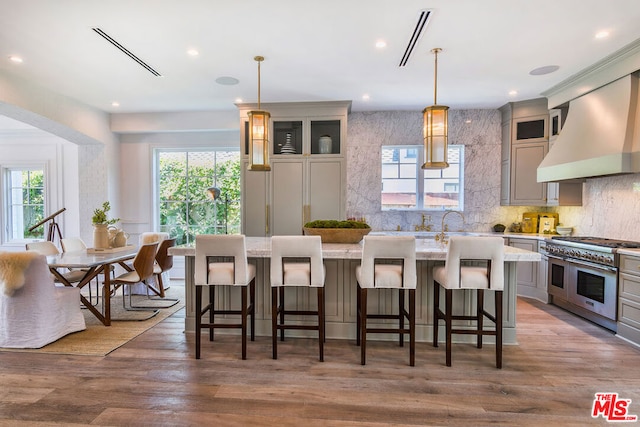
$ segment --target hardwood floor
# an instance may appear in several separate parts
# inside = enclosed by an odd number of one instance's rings
[[[603,329],[552,306],[521,298],[518,303],[518,345],[504,347],[504,369],[495,369],[493,344],[479,350],[469,344],[454,344],[452,368],[445,367],[444,347],[434,348],[428,343],[417,343],[415,368],[408,366],[408,345],[401,349],[395,343],[368,341],[367,366],[361,366],[355,341],[326,340],[324,364],[317,360],[317,342],[309,339],[288,339],[279,345],[279,360],[272,360],[270,338],[261,336],[248,344],[248,360],[240,360],[240,341],[237,336],[221,336],[212,343],[203,338],[201,360],[194,360],[194,336],[183,333],[184,309],[105,357],[75,356],[30,353],[0,352],[0,425],[153,425],[280,426],[525,425],[537,426],[607,424],[603,418],[592,419],[591,410],[595,392],[617,392],[621,398],[631,399],[630,414],[640,415],[640,350]]]

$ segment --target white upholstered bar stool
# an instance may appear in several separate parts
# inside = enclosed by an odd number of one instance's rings
[[[247,261],[245,235],[196,235],[195,277],[196,303],[195,309],[196,315],[195,333],[195,358],[200,359],[201,335],[201,329],[209,329],[209,340],[214,341],[214,329],[229,328],[241,328],[242,354],[242,360],[246,359],[247,347],[247,317],[250,317],[250,325],[251,341],[255,341],[255,266]],[[240,287],[241,293],[240,309],[215,309],[215,288],[222,286]],[[240,323],[215,322],[215,315],[240,315]],[[206,307],[202,308],[202,292],[206,285],[209,291],[209,301]],[[203,323],[202,318],[208,311],[209,315],[208,322]],[[249,288],[249,301],[247,301],[247,288]]]
[[[409,334],[410,346],[410,366],[415,366],[415,292],[417,282],[415,236],[364,236],[361,265],[356,268],[357,288],[357,330],[356,343],[361,346],[361,364],[366,365],[366,339],[367,333],[399,333],[399,345],[404,347],[404,334]],[[398,313],[368,314],[368,290],[398,289]],[[367,319],[390,319],[398,321],[398,327],[368,327]],[[409,308],[405,309],[405,290],[409,290]],[[407,329],[405,326],[405,318],[409,324]]]
[[[277,331],[280,330],[280,339],[284,341],[285,329],[310,330],[318,330],[319,350],[319,360],[324,361],[325,322],[324,315],[324,294],[325,270],[322,255],[322,244],[320,236],[272,236],[271,241],[271,269],[270,273],[272,296],[272,339],[273,359],[277,359]],[[308,287],[317,289],[317,310],[285,310],[285,289],[289,287]],[[318,324],[285,323],[285,315],[317,315]]]
[[[472,334],[477,336],[477,347],[482,349],[482,339],[484,335],[491,335],[496,337],[496,368],[502,368],[502,341],[504,270],[504,241],[501,237],[459,236],[452,236],[449,241],[445,265],[433,267],[434,289],[433,347],[438,347],[438,326],[440,318],[445,321],[446,341],[446,365],[451,367],[452,334]],[[476,289],[476,315],[453,315],[453,290],[471,290]],[[495,297],[495,314],[491,314],[484,309],[484,290],[494,291]],[[475,322],[475,329],[463,328],[454,328],[452,323],[457,320],[470,321]],[[444,313],[440,308],[440,286],[445,290],[445,308]],[[484,316],[495,324],[495,329],[484,329],[483,324]],[[484,266],[476,266],[464,265],[466,261],[472,261],[476,264],[484,264]]]

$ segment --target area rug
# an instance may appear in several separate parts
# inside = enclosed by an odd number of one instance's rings
[[[161,308],[157,314],[150,317],[150,312],[134,312],[122,310],[122,295],[112,297],[111,303],[112,311],[112,319],[111,326],[104,326],[89,310],[83,309],[87,329],[64,337],[39,349],[8,349],[0,348],[0,351],[11,351],[97,356],[105,356],[147,330],[151,328],[184,307],[184,286],[176,286],[172,284],[165,294],[167,298],[180,299],[177,303],[167,308]],[[134,296],[133,303],[147,305],[149,301],[146,296]],[[135,320],[144,317],[148,318],[145,320]],[[158,302],[157,304],[168,304],[165,302]],[[115,319],[129,319],[127,320],[113,320]]]

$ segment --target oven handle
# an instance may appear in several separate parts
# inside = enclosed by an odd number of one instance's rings
[[[576,265],[579,265],[587,267],[598,270],[608,271],[613,273],[617,273],[617,268],[589,262],[587,261],[561,257],[554,255],[547,255],[547,259],[553,259]]]
[[[613,267],[606,266],[599,264],[592,263],[587,261],[579,260],[571,260],[570,262],[575,264],[580,265],[598,270],[602,270],[607,271],[614,273],[617,273],[617,268]]]

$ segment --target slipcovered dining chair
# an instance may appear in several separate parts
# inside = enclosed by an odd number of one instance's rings
[[[246,360],[247,348],[247,318],[250,318],[250,326],[251,341],[255,341],[255,266],[247,261],[245,235],[196,235],[195,273],[194,278],[196,294],[195,310],[196,316],[195,358],[200,360],[201,344],[201,329],[209,329],[209,340],[214,341],[214,330],[224,328],[241,329],[242,359]],[[240,309],[217,309],[215,299],[216,290],[222,287],[231,288],[240,288]],[[216,321],[215,315],[240,315],[240,323],[230,323],[223,320]],[[208,287],[209,300],[207,305],[202,309],[203,287]],[[203,323],[201,318],[209,312],[208,322]],[[247,287],[249,291],[249,299],[247,302]]]
[[[46,257],[34,251],[25,252],[0,252],[0,347],[9,348],[40,348],[68,334],[86,329],[85,320],[80,308],[80,290],[75,287],[56,286],[48,267]]]
[[[357,289],[357,328],[356,344],[361,346],[361,364],[365,366],[366,360],[367,333],[397,333],[399,337],[399,345],[404,347],[404,335],[408,333],[410,344],[410,366],[415,366],[415,294],[417,282],[416,263],[415,236],[364,236],[361,265],[356,267]],[[372,314],[368,312],[368,298],[369,290],[381,290],[385,289],[398,289],[398,313],[380,313]],[[389,319],[398,321],[398,327],[369,327],[367,319]],[[408,289],[408,311],[405,307],[405,293]],[[407,329],[404,322],[406,318],[409,324]]]
[[[451,367],[452,339],[452,334],[468,334],[477,335],[477,348],[482,348],[482,339],[484,335],[496,336],[496,368],[502,368],[503,293],[504,285],[504,241],[502,237],[459,236],[451,236],[449,241],[445,265],[433,267],[434,289],[433,346],[438,348],[438,340],[439,320],[443,319],[445,323],[446,347],[446,365]],[[453,291],[463,291],[466,290],[476,290],[476,309],[474,315],[453,314]],[[484,309],[484,290],[494,291],[495,314],[491,314]],[[462,327],[454,328],[453,322],[459,320],[475,323],[475,329]],[[440,308],[440,290],[441,286],[445,291],[445,308],[443,312]],[[495,324],[495,329],[484,329],[483,321],[484,316]],[[475,265],[469,265],[466,261],[472,261]]]
[[[144,307],[134,307],[132,304],[132,294],[129,290],[129,307],[125,305],[126,295],[125,288],[133,286],[140,282],[144,283],[148,280],[152,278],[154,270],[155,255],[157,250],[158,243],[153,243],[140,246],[132,263],[133,269],[122,274],[110,280],[110,284],[116,291],[119,287],[123,287],[123,307],[127,310],[152,311],[157,314],[159,310],[156,309],[150,310]]]
[[[272,358],[277,360],[277,331],[280,331],[280,339],[284,341],[285,329],[308,330],[318,330],[319,360],[324,361],[325,322],[324,305],[325,268],[323,262],[321,236],[271,236],[271,267],[270,276],[271,280],[272,330]],[[317,310],[286,310],[285,305],[285,289],[292,287],[304,287],[315,288],[317,292]],[[285,315],[317,315],[317,324],[285,323]]]

